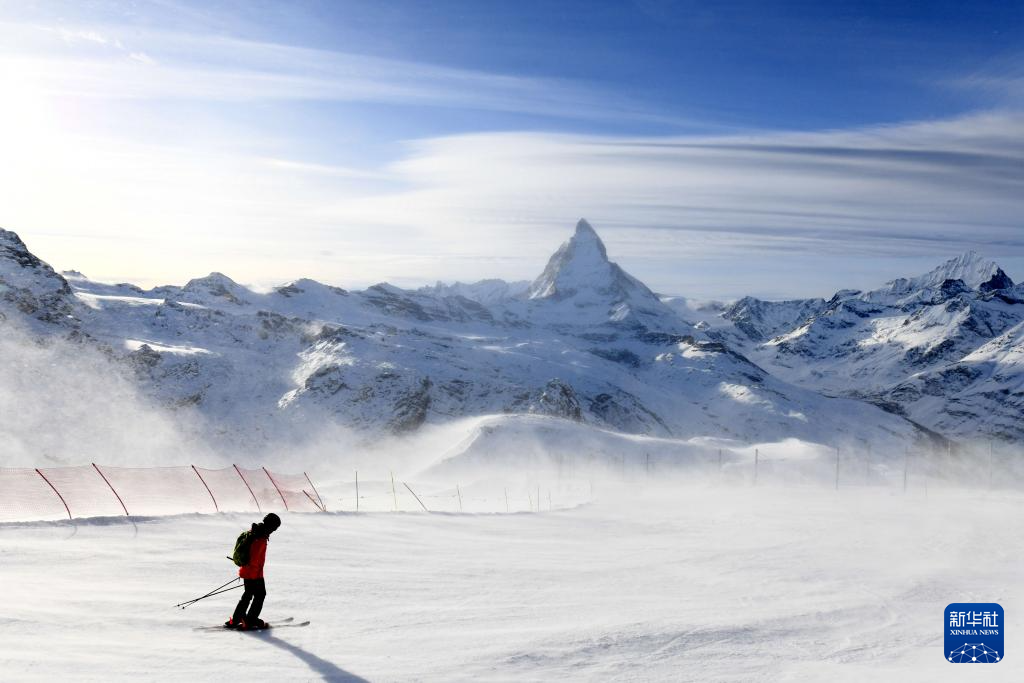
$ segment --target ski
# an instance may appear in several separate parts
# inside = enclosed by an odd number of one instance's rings
[[[304,627],[309,625],[311,621],[307,620],[302,622],[295,623],[295,617],[289,617],[273,622],[269,622],[265,629],[256,629],[242,630],[229,628],[223,625],[209,626],[198,626],[193,629],[197,631],[225,631],[245,633],[257,632],[272,629],[294,627]]]

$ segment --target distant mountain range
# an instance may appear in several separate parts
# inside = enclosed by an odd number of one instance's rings
[[[921,276],[894,280],[874,291],[840,291],[827,301],[819,299],[773,302],[743,298],[711,321],[716,325],[709,335],[733,346],[774,375],[798,385],[830,395],[863,398],[953,439],[994,438],[1018,442],[1024,435],[1024,287],[1015,284],[997,264],[972,252],[954,258]]]
[[[101,284],[73,271],[60,274],[31,253],[15,233],[0,230],[0,327],[15,326],[42,340],[60,339],[101,349],[118,365],[129,369],[142,391],[172,410],[195,412],[223,433],[252,441],[330,421],[367,433],[401,433],[463,417],[502,414],[548,415],[622,433],[679,438],[714,436],[753,442],[794,438],[828,444],[870,444],[882,449],[916,441],[982,438],[1021,439],[1024,294],[995,264],[968,253],[920,277],[896,280],[872,292],[841,291],[831,299],[770,302],[746,298],[732,304],[689,308],[684,300],[660,297],[609,259],[598,233],[583,219],[533,283],[495,280],[406,290],[383,283],[358,292],[303,279],[260,294],[217,272],[179,286],[142,289],[130,284]]]

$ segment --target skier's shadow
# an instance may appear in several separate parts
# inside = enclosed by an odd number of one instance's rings
[[[370,683],[365,679],[346,671],[332,663],[288,642],[276,637],[269,633],[264,632],[261,639],[293,655],[307,665],[315,672],[321,676],[323,680],[333,683]]]

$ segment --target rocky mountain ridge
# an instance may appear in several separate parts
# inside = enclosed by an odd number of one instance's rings
[[[682,438],[713,435],[745,441],[794,438],[828,444],[873,443],[878,451],[935,436],[874,394],[829,398],[796,378],[787,382],[784,362],[765,363],[789,335],[792,349],[800,343],[799,329],[857,317],[862,307],[882,306],[849,293],[828,302],[765,304],[750,299],[726,309],[722,322],[748,311],[751,332],[768,341],[755,341],[739,323],[726,328],[691,323],[639,281],[609,259],[603,242],[587,221],[580,221],[572,237],[555,252],[543,272],[528,286],[497,281],[406,290],[384,283],[355,292],[304,278],[261,294],[217,272],[188,282],[145,290],[130,284],[103,285],[71,271],[61,276],[31,254],[13,233],[2,233],[0,277],[8,323],[30,320],[36,333],[100,346],[129,367],[147,394],[174,411],[194,411],[236,440],[258,440],[299,433],[329,421],[364,432],[406,432],[464,417],[494,414],[549,415],[623,433]],[[1001,302],[1013,288],[969,293],[939,287],[936,296]],[[1007,349],[992,347],[985,358],[1005,358]]]
[[[761,366],[791,383],[828,394],[866,399],[957,440],[997,438],[1014,442],[1024,438],[1024,427],[1018,420],[1024,409],[1024,367],[1019,363],[1021,325],[1024,321],[1024,291],[995,263],[969,251],[918,277],[896,279],[872,291],[841,290],[828,301],[765,302],[747,298],[725,311],[712,336],[735,345]]]

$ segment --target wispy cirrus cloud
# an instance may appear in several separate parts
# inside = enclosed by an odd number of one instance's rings
[[[958,91],[979,94],[987,101],[997,105],[1019,108],[1024,106],[1024,51],[1001,55],[990,59],[982,66],[943,80],[940,85]]]
[[[16,72],[33,81],[40,90],[50,95],[111,100],[190,100],[216,102],[305,101],[354,102],[475,109],[579,120],[629,120],[713,129],[714,124],[669,114],[594,85],[560,79],[524,77],[343,52],[248,40],[210,34],[164,32],[108,26],[69,28],[0,23],[0,69]]]
[[[729,137],[621,138],[520,133],[452,136],[413,143],[408,157],[388,169],[406,189],[355,200],[337,208],[338,221],[429,226],[463,246],[473,243],[519,254],[530,252],[536,262],[578,214],[591,218],[638,273],[663,290],[736,295],[765,287],[742,274],[741,290],[711,272],[728,264],[769,262],[792,280],[787,287],[774,282],[770,293],[788,297],[809,286],[822,293],[845,284],[829,274],[829,264],[856,263],[864,274],[851,283],[866,286],[899,273],[879,262],[894,258],[924,265],[969,247],[1000,256],[1010,265],[1024,263],[1024,117],[1010,113],[991,113],[944,121],[811,133],[771,133]],[[718,290],[707,286],[709,277],[719,279]],[[807,282],[815,270],[819,283]]]

